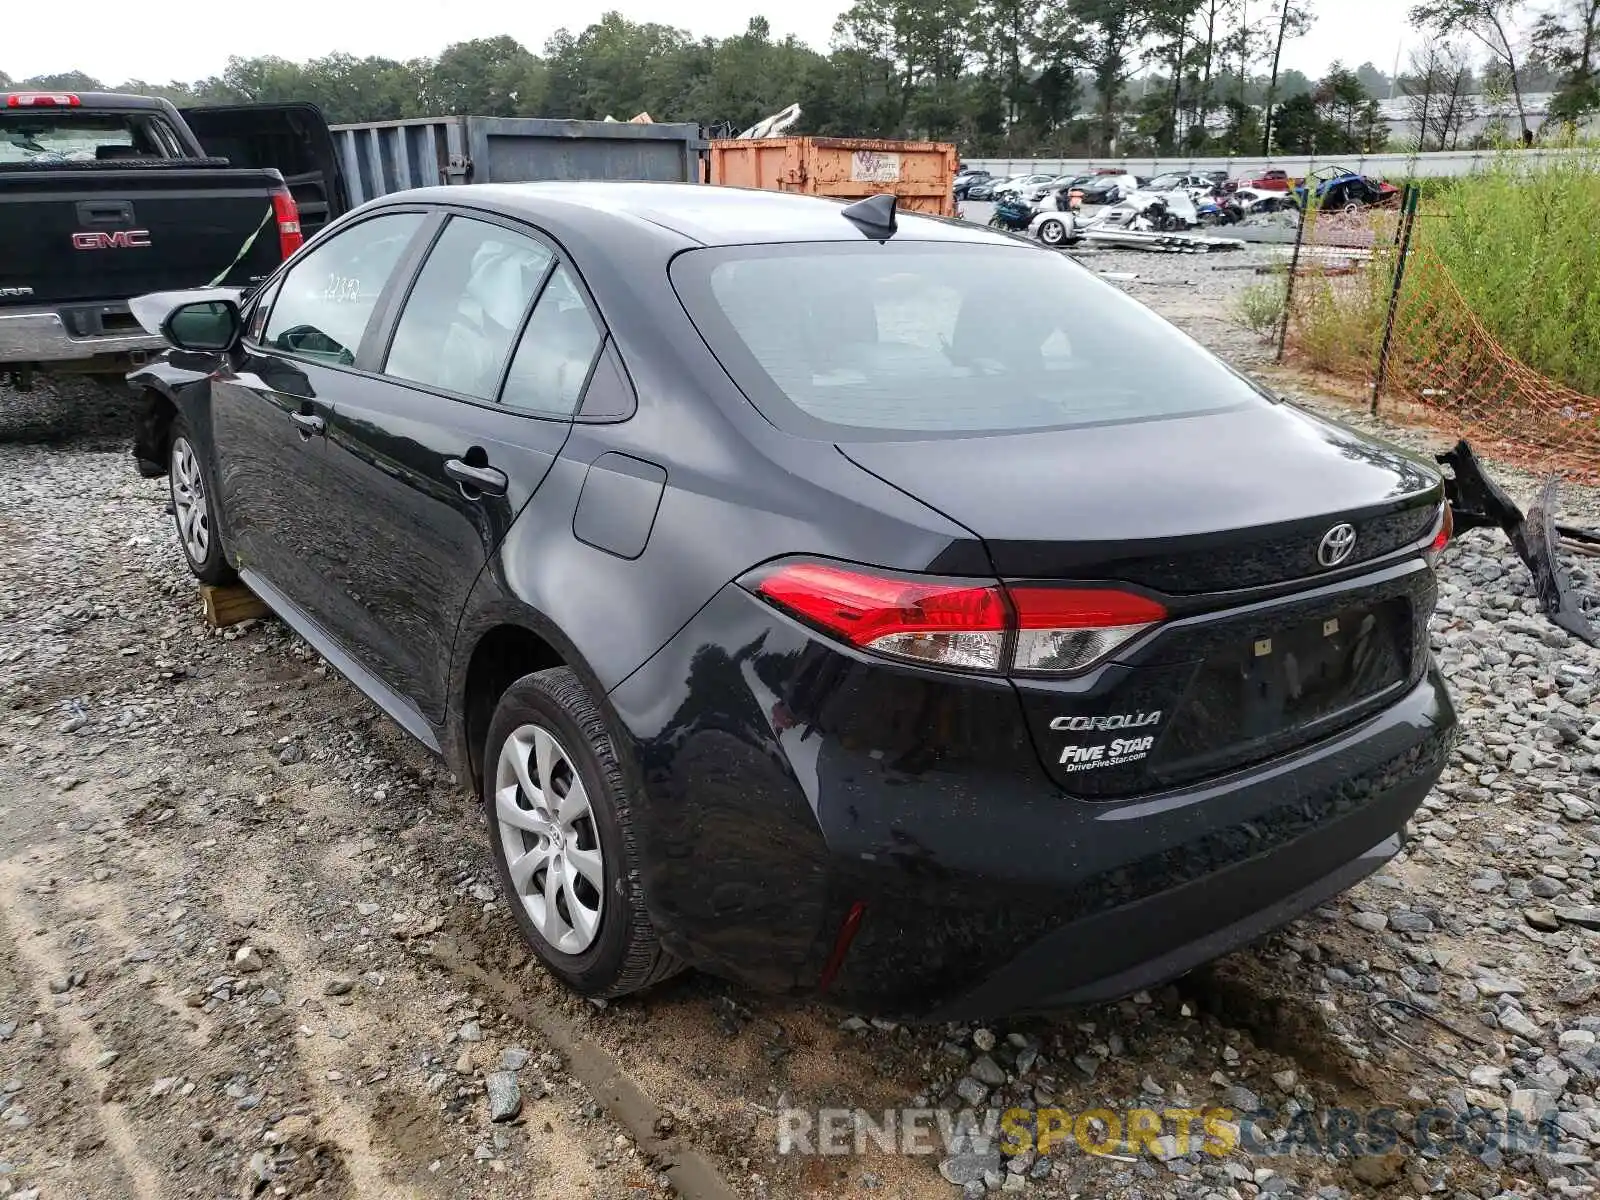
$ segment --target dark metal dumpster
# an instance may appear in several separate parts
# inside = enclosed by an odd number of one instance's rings
[[[698,181],[707,144],[697,124],[642,124],[554,119],[454,116],[401,121],[336,125],[331,128],[353,204],[405,189],[443,184],[597,179],[618,180]]]

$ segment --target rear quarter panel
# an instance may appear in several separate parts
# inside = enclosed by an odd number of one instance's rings
[[[600,693],[609,692],[641,666],[729,582],[757,564],[784,554],[807,553],[921,570],[970,533],[849,463],[830,443],[795,438],[775,430],[736,389],[691,324],[671,286],[660,238],[640,236],[636,245],[623,229],[602,244],[565,241],[615,341],[637,396],[637,409],[628,420],[604,424],[577,423],[553,468],[479,578],[457,629],[453,694],[459,698],[474,647],[496,625],[521,624],[540,632]],[[624,557],[583,542],[573,532],[578,500],[592,462],[611,451],[664,469],[666,479],[648,541],[637,557]],[[987,559],[973,565],[976,574],[987,570]]]

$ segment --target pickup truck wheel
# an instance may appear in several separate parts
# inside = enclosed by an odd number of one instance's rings
[[[169,452],[169,481],[174,519],[180,545],[191,572],[204,583],[216,585],[231,582],[236,576],[227,561],[217,520],[217,499],[208,465],[195,447],[185,424],[179,419],[173,428]]]
[[[575,674],[565,667],[525,675],[506,691],[497,705],[485,748],[483,798],[493,855],[502,888],[518,928],[548,969],[574,991],[591,998],[611,998],[637,991],[677,973],[683,965],[661,947],[644,907],[631,810],[633,799],[601,709]]]

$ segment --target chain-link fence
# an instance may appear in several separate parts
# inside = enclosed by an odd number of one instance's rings
[[[1508,462],[1590,484],[1600,484],[1600,400],[1550,378],[1510,353],[1474,311],[1437,247],[1450,215],[1421,209],[1409,190],[1400,206],[1361,213],[1310,213],[1305,217],[1299,261],[1289,277],[1283,340],[1284,361],[1366,384],[1375,411],[1437,425],[1453,436],[1464,436]],[[1340,266],[1327,265],[1330,247],[1347,260]]]

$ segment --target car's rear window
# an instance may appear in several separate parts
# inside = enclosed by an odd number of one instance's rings
[[[168,158],[182,155],[174,135],[157,114],[142,111],[95,112],[79,109],[20,108],[0,111],[0,164],[88,161],[111,159]]]
[[[1125,294],[1055,252],[1018,245],[866,241],[706,248],[681,254],[671,276],[689,315],[737,385],[773,424],[795,433],[838,439],[1013,432],[1182,416],[1268,402],[1264,395],[1194,342]]]

